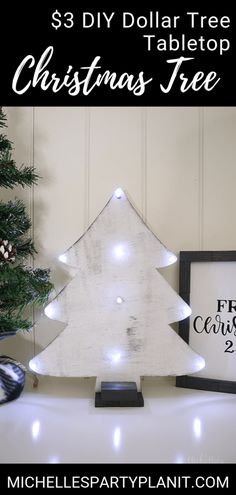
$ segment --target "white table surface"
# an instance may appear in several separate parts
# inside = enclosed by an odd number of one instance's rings
[[[146,378],[141,382],[145,403],[144,408],[94,408],[94,393],[95,379],[67,379],[42,377],[38,389],[34,390],[29,379],[24,391],[19,399],[0,407],[0,437],[1,441],[0,458],[1,463],[127,463],[236,463],[236,430],[235,426],[236,408],[236,395],[176,388],[172,378]]]

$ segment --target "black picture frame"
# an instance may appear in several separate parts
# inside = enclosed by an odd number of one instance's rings
[[[179,284],[179,292],[184,301],[191,306],[191,296],[190,292],[191,282],[191,263],[194,262],[236,262],[236,251],[180,251]],[[220,379],[206,378],[188,375],[185,375],[176,377],[176,386],[179,387],[221,392],[232,393],[236,394],[236,375],[235,377],[235,381],[231,381]],[[179,334],[185,342],[189,344],[190,328],[190,317],[189,317],[179,323]]]

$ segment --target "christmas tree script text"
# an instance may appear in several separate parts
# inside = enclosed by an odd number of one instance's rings
[[[63,79],[59,77],[56,73],[50,73],[49,68],[49,64],[53,56],[54,50],[53,46],[49,46],[45,50],[37,62],[33,55],[27,55],[20,63],[15,72],[12,82],[12,88],[15,93],[21,95],[25,93],[31,88],[38,86],[44,91],[51,89],[52,93],[57,93],[65,88],[70,96],[76,96],[81,92],[86,96],[90,94],[94,88],[106,85],[112,90],[119,89],[126,89],[131,92],[136,96],[140,96],[144,94],[147,85],[153,81],[153,78],[146,79],[143,70],[137,76],[125,72],[120,75],[109,70],[99,71],[103,68],[99,65],[101,57],[97,55],[89,66],[80,67],[81,75],[79,71],[74,71],[72,65],[69,65],[67,70]],[[189,66],[194,61],[194,57],[182,57],[171,59],[165,61],[170,65],[171,69],[164,83],[160,83],[160,88],[163,93],[168,93],[177,85],[180,91],[184,93],[191,89],[194,91],[204,90],[211,91],[221,79],[214,70],[206,74],[202,71],[196,72],[194,76],[190,78],[185,72],[181,72],[182,69],[187,70]],[[23,75],[24,82],[22,83],[21,76]]]

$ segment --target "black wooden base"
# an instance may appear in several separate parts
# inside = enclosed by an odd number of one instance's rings
[[[95,397],[95,407],[144,407],[144,400],[141,392],[137,392],[137,387],[135,382],[101,382],[101,392],[96,392]]]

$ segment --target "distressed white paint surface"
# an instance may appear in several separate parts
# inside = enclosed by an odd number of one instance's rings
[[[37,187],[8,191],[1,190],[2,200],[20,196],[28,206],[32,219],[32,232],[38,253],[34,266],[50,267],[57,288],[64,287],[64,271],[55,267],[53,261],[78,239],[87,226],[97,216],[113,189],[119,185],[128,191],[132,200],[159,238],[177,253],[184,250],[234,250],[236,243],[236,231],[232,226],[232,213],[236,208],[236,196],[234,192],[236,177],[235,157],[236,153],[236,107],[209,108],[185,107],[152,107],[148,108],[124,107],[38,107],[34,109],[29,107],[10,107],[3,110],[7,112],[9,127],[6,131],[14,144],[14,156],[18,164],[35,165],[41,178]],[[60,331],[61,326],[54,322],[49,325],[47,318],[43,318],[32,333],[20,333],[14,338],[1,341],[1,353],[11,356],[27,365],[35,353],[46,347]],[[161,273],[174,289],[178,289],[178,268],[176,263]]]
[[[175,255],[166,249],[145,224],[122,192],[120,199],[114,194],[99,216],[86,232],[61,258],[64,262],[78,269],[77,275],[63,290],[55,300],[47,306],[45,313],[48,317],[65,322],[67,326],[57,338],[43,351],[30,362],[30,367],[38,373],[59,376],[96,376],[100,379],[133,379],[138,381],[138,376],[165,375],[180,375],[197,371],[203,367],[204,361],[200,356],[194,353],[169,325],[169,324],[187,317],[191,312],[189,307],[168,284],[156,269],[173,263],[176,259]]]

